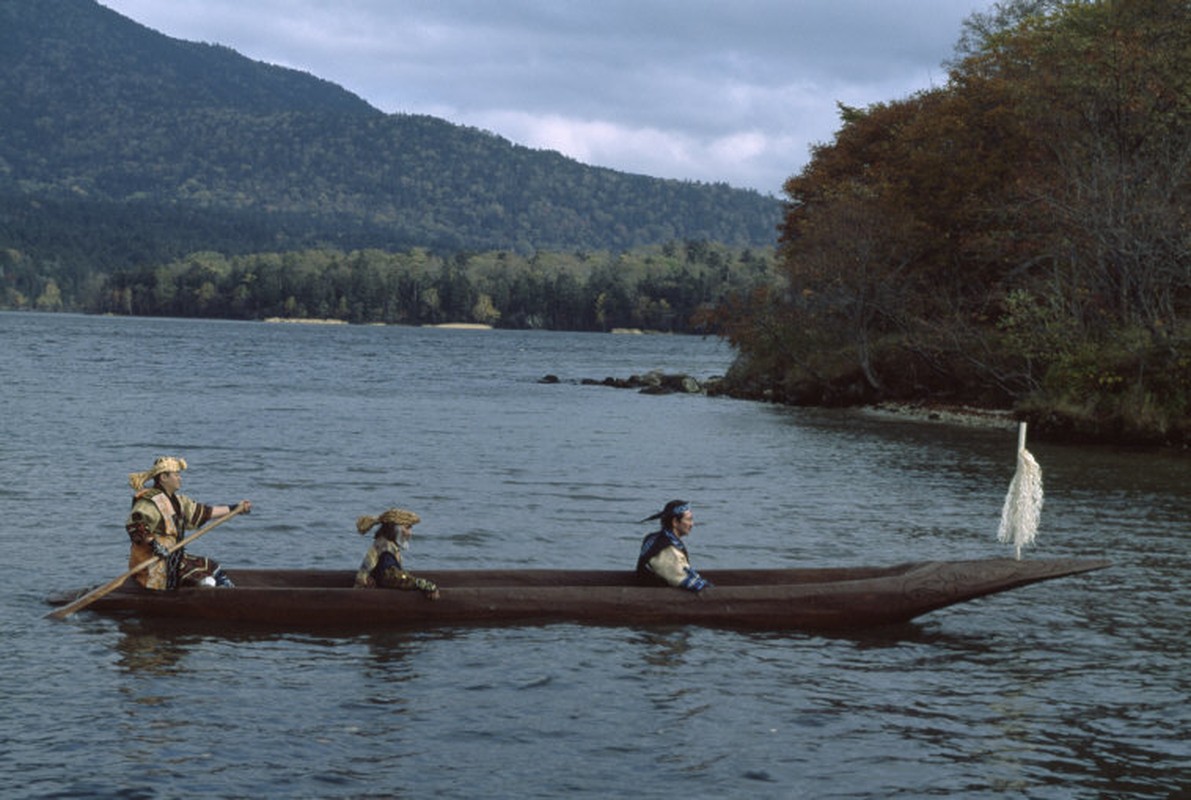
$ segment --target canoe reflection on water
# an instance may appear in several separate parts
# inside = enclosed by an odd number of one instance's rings
[[[1108,561],[1079,559],[985,560],[915,562],[885,567],[723,570],[703,572],[715,586],[698,594],[664,586],[644,585],[633,572],[536,569],[419,571],[441,588],[441,599],[432,601],[415,591],[353,589],[354,572],[318,570],[230,570],[236,589],[185,589],[173,592],[144,591],[132,581],[89,605],[86,610],[106,615],[203,620],[258,624],[288,630],[324,628],[391,629],[463,625],[582,623],[601,625],[692,625],[761,630],[844,630],[902,623],[940,608],[1050,579],[1107,568]],[[89,591],[82,589],[50,595],[47,602],[64,606]]]

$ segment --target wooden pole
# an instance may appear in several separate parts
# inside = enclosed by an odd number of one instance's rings
[[[1043,499],[1041,471],[1036,461],[1026,448],[1026,422],[1019,422],[1017,469],[1010,484],[1003,508],[998,535],[999,542],[1013,543],[1015,550],[1015,558],[1020,561],[1024,545],[1033,544],[1036,535]]]

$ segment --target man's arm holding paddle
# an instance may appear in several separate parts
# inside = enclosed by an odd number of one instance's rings
[[[220,505],[212,507],[211,519],[216,520],[231,513],[243,513],[247,514],[251,513],[252,505],[251,501],[245,499],[233,505]]]

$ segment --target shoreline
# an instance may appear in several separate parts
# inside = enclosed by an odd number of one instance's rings
[[[319,325],[344,325],[348,324],[345,320],[326,318],[307,318],[285,317],[268,317],[261,321],[271,324],[281,323],[286,324]]]
[[[970,427],[978,427],[1000,429],[1015,429],[1019,422],[1011,411],[980,408],[967,406],[886,402],[859,408],[860,413],[885,419],[896,419],[933,424],[946,424]]]

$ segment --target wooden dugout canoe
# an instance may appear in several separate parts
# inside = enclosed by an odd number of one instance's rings
[[[169,593],[143,590],[132,581],[91,604],[87,610],[109,615],[215,621],[269,626],[277,629],[344,628],[391,629],[445,626],[571,623],[606,625],[693,625],[762,630],[841,630],[901,623],[941,608],[1034,583],[1109,567],[1108,561],[1069,559],[1033,560],[989,559],[985,560],[915,562],[886,567],[863,567],[705,571],[715,587],[698,594],[668,587],[643,585],[633,572],[534,569],[418,571],[440,586],[440,599],[431,602],[416,591],[353,589],[353,571],[297,570],[230,570],[236,589],[185,589]],[[46,601],[54,605],[66,605],[88,590],[52,594]]]

